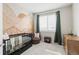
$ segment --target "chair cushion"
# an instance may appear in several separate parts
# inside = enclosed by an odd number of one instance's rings
[[[39,33],[35,33],[35,37],[38,37],[39,39]]]

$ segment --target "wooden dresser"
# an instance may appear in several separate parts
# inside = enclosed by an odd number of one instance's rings
[[[79,37],[73,35],[69,35],[65,34],[64,37],[64,45],[65,53],[71,55],[78,54],[79,52],[78,53],[79,49]]]

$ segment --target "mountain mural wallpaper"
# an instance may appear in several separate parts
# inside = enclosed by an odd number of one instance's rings
[[[23,11],[18,14],[16,14],[15,10],[11,9],[13,8],[9,6],[10,5],[4,4],[3,7],[3,32],[8,34],[9,35],[21,33],[32,33],[34,31],[33,22],[33,18],[31,14],[27,12],[23,12]]]

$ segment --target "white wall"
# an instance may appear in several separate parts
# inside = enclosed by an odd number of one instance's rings
[[[73,24],[72,17],[72,5],[71,5],[67,7],[65,7],[60,9],[60,13],[61,21],[61,30],[63,34],[68,34],[72,32],[72,22]]]
[[[1,43],[2,45],[2,33],[3,35],[2,27],[3,29],[2,25],[3,21],[2,23],[2,4],[0,4],[0,45]],[[0,55],[4,54],[3,53],[3,46],[1,45],[0,49]]]
[[[62,32],[62,37],[63,37],[63,34],[68,34],[72,32],[72,5],[61,8],[60,9],[56,9],[56,12],[57,10],[60,10],[60,17],[61,17],[61,32]],[[44,36],[50,36],[52,38],[52,43],[54,39],[54,35],[56,34],[53,31],[52,32],[41,32],[42,39],[44,38]],[[36,31],[36,18],[34,19],[35,21],[34,21],[35,23],[34,24],[35,24],[35,31]],[[44,41],[42,40],[42,41]],[[55,10],[54,10],[55,11]]]
[[[74,34],[79,36],[79,4],[78,3],[74,3],[76,4],[73,4],[73,32]]]

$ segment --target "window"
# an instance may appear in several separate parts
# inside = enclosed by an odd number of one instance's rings
[[[40,27],[40,31],[55,31],[56,27],[56,14],[54,13],[55,14],[45,15],[40,15],[39,20]]]
[[[40,23],[40,31],[46,31],[47,29],[47,16],[40,16],[39,23],[40,21],[39,25]]]

